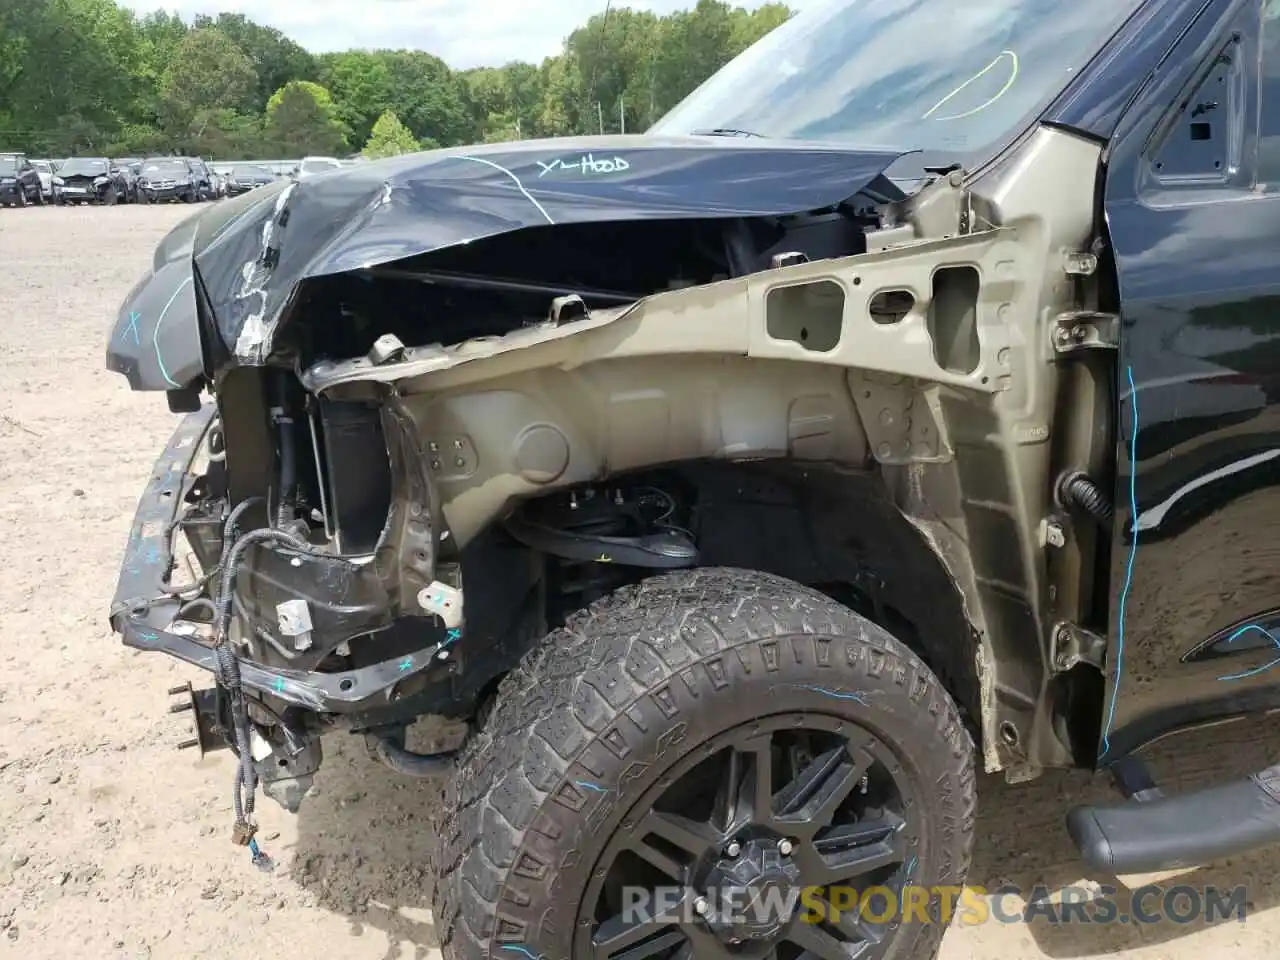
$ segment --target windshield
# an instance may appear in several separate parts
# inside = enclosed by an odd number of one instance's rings
[[[142,166],[141,171],[142,176],[184,177],[189,175],[189,169],[186,164],[180,161],[156,161],[146,163]]]
[[[52,166],[48,161],[40,160],[32,161],[32,165],[39,173],[52,173]]]
[[[237,166],[232,169],[231,174],[232,176],[245,179],[273,179],[274,175],[268,170],[262,167],[254,166]]]
[[[11,174],[16,172],[17,166],[17,160],[13,157],[6,157],[0,156],[0,174]]]
[[[97,159],[74,158],[66,161],[59,170],[59,174],[64,177],[73,176],[96,176],[108,174],[108,165],[105,160]]]
[[[340,163],[336,160],[330,160],[311,159],[303,161],[300,167],[300,172],[307,173],[317,173],[329,170],[340,168]]]
[[[653,134],[673,135],[720,130],[730,134],[825,141],[923,151],[923,163],[980,152],[1018,131],[1031,113],[1052,97],[1099,48],[1143,0],[1080,0],[1066,8],[1057,0],[828,0],[784,23],[705,82],[647,131]]]

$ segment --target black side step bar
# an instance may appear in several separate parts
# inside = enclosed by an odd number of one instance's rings
[[[1115,772],[1122,790],[1138,781],[1145,789],[1129,790],[1133,798],[1111,806],[1079,806],[1067,815],[1067,829],[1087,864],[1093,869],[1118,875],[1149,873],[1200,865],[1268,845],[1280,843],[1280,764],[1243,779],[1180,795],[1162,796],[1140,772],[1135,776],[1132,765]]]

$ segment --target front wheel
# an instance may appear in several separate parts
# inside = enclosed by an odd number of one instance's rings
[[[970,860],[975,800],[973,745],[950,695],[918,657],[885,631],[822,594],[775,576],[741,570],[705,569],[664,574],[609,596],[571,618],[504,680],[492,714],[468,746],[448,787],[436,854],[435,915],[446,960],[480,960],[514,951],[533,957],[597,960],[664,960],[669,957],[728,960],[746,955],[927,959],[936,955],[943,933],[938,888],[963,885]]]

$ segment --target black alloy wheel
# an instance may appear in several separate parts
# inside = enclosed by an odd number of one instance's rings
[[[659,960],[686,955],[697,959],[800,956],[807,951],[816,958],[870,956],[888,933],[890,901],[898,901],[910,880],[920,836],[909,810],[915,803],[891,749],[867,729],[832,717],[798,713],[778,715],[725,733],[680,763],[669,785],[659,785],[627,815],[598,862],[584,900],[572,956],[602,960]],[[883,904],[868,903],[865,910],[829,893],[834,888],[852,891],[882,891]]]
[[[949,692],[915,653],[876,624],[810,587],[750,569],[705,568],[664,573],[601,598],[544,639],[504,681],[447,785],[432,858],[434,910],[444,960],[931,960],[942,942],[945,893],[964,884],[970,858],[976,800],[973,741]]]

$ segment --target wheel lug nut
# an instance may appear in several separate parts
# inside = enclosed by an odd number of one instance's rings
[[[779,852],[784,856],[788,856],[792,853],[794,848],[792,842],[784,838],[779,844],[778,847]]]
[[[740,855],[742,848],[740,843],[734,841],[729,844],[726,850],[727,857],[734,858]]]
[[[705,916],[709,911],[710,907],[708,901],[702,897],[698,897],[694,903],[694,911],[700,916]]]

